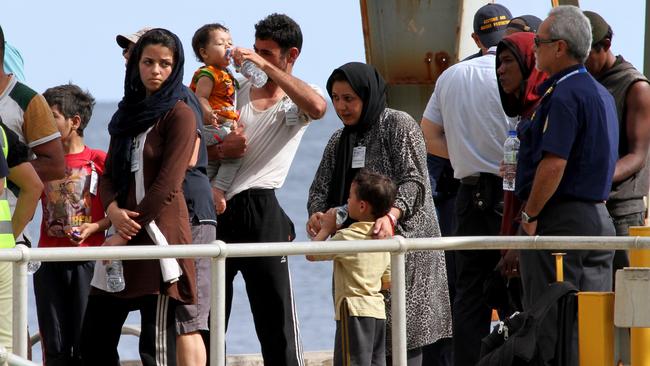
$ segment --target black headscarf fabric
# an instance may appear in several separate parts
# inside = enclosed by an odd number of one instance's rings
[[[122,207],[128,191],[129,181],[131,174],[131,150],[133,143],[133,138],[150,128],[180,100],[184,97],[183,86],[184,52],[179,38],[170,31],[163,29],[152,29],[143,35],[136,44],[128,61],[124,84],[124,96],[118,105],[118,109],[113,116],[109,124],[108,129],[111,136],[111,172],[118,203]],[[145,46],[160,43],[152,40],[160,37],[161,34],[171,36],[176,44],[173,68],[171,73],[160,89],[150,96],[146,96],[146,90],[141,78],[139,70],[139,62]]]
[[[352,155],[357,139],[377,123],[381,114],[386,107],[386,84],[383,78],[373,66],[357,62],[352,62],[343,65],[333,71],[327,82],[326,88],[330,97],[332,97],[332,87],[335,81],[335,75],[343,75],[353,90],[363,102],[363,107],[359,120],[356,124],[344,127],[337,146],[335,167],[329,190],[328,201],[330,207],[340,206],[346,203],[349,193],[350,185],[354,176],[359,169],[352,169]]]

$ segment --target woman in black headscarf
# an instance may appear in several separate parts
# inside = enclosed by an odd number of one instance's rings
[[[163,29],[153,29],[142,36],[136,45],[128,62],[125,80],[125,94],[109,125],[111,140],[106,160],[106,172],[101,180],[99,190],[105,208],[111,218],[116,234],[108,238],[104,245],[190,244],[191,238],[188,215],[181,185],[192,156],[196,136],[195,117],[191,109],[181,100],[184,96],[182,81],[184,60],[181,42],[173,33]],[[123,323],[131,310],[141,310],[140,352],[143,365],[156,365],[158,360],[166,359],[168,364],[175,364],[175,325],[174,308],[177,303],[191,303],[195,300],[193,260],[165,260],[136,260],[123,262],[125,289],[118,292],[109,292],[97,270],[93,281],[94,289],[89,301],[83,327],[82,357],[86,365],[119,365],[117,347]]]
[[[314,236],[320,228],[320,218],[328,209],[344,205],[348,197],[351,180],[359,169],[363,167],[391,178],[398,188],[395,203],[389,214],[377,220],[373,229],[374,236],[378,238],[391,237],[394,233],[408,238],[441,236],[431,194],[426,162],[426,149],[421,129],[408,113],[386,108],[386,85],[380,74],[371,66],[353,61],[334,70],[327,83],[327,90],[338,116],[345,126],[333,134],[328,143],[310,189],[308,203],[309,219],[307,229],[309,235]],[[407,345],[409,352],[409,365],[421,364],[421,347],[451,336],[451,318],[444,256],[441,251],[408,252],[406,257]],[[390,306],[386,313],[390,321]],[[390,339],[390,327],[386,332]]]

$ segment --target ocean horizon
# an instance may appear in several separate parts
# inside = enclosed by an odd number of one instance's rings
[[[332,262],[307,262],[303,256],[289,256],[289,263],[299,322],[299,328],[304,350],[309,351],[332,350],[333,346],[335,327],[331,288]],[[296,241],[308,240],[305,229],[307,214],[306,205],[309,187],[319,163],[326,143],[333,132],[343,126],[330,105],[324,119],[311,123],[303,137],[284,185],[277,192],[278,201],[294,223],[296,230]],[[227,354],[242,354],[261,353],[242,277],[238,275],[235,280],[232,310],[227,333]],[[109,142],[107,127],[108,123],[117,106],[117,102],[97,102],[89,126],[85,131],[85,142],[88,147],[107,150]],[[132,360],[139,359],[137,337],[124,335],[120,340],[119,351],[121,360]],[[30,336],[37,332],[38,327],[31,275],[28,280],[29,286],[28,320]],[[38,240],[41,214],[40,203],[37,212],[29,227],[29,231],[36,243]],[[39,342],[32,349],[34,362],[42,362],[42,352]],[[125,324],[140,325],[139,313],[132,311]]]

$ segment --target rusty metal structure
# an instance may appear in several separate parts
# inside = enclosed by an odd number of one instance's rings
[[[461,33],[463,6],[470,1],[430,0],[426,1],[408,0],[360,0],[366,57],[366,61],[376,67],[389,84],[387,98],[390,106],[406,111],[419,121],[423,109],[432,93],[434,84],[438,77],[445,69],[458,60],[459,44],[458,40]],[[484,0],[474,0],[473,3],[483,3]]]
[[[366,62],[376,67],[388,83],[387,99],[389,106],[408,112],[419,122],[425,107],[431,95],[438,76],[449,66],[478,51],[471,37],[473,30],[473,14],[488,1],[484,0],[360,0],[362,24],[366,56]],[[579,6],[579,0],[551,0],[551,6],[566,5]],[[650,66],[649,48],[646,46],[646,72]],[[646,21],[646,30],[650,27]],[[646,14],[650,11],[646,6]]]

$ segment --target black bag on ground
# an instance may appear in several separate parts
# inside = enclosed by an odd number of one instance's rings
[[[557,282],[550,285],[539,301],[528,311],[516,314],[500,323],[495,328],[490,335],[482,339],[481,358],[476,366],[571,366],[572,333],[576,324],[577,312],[577,290],[574,285],[568,282]]]

